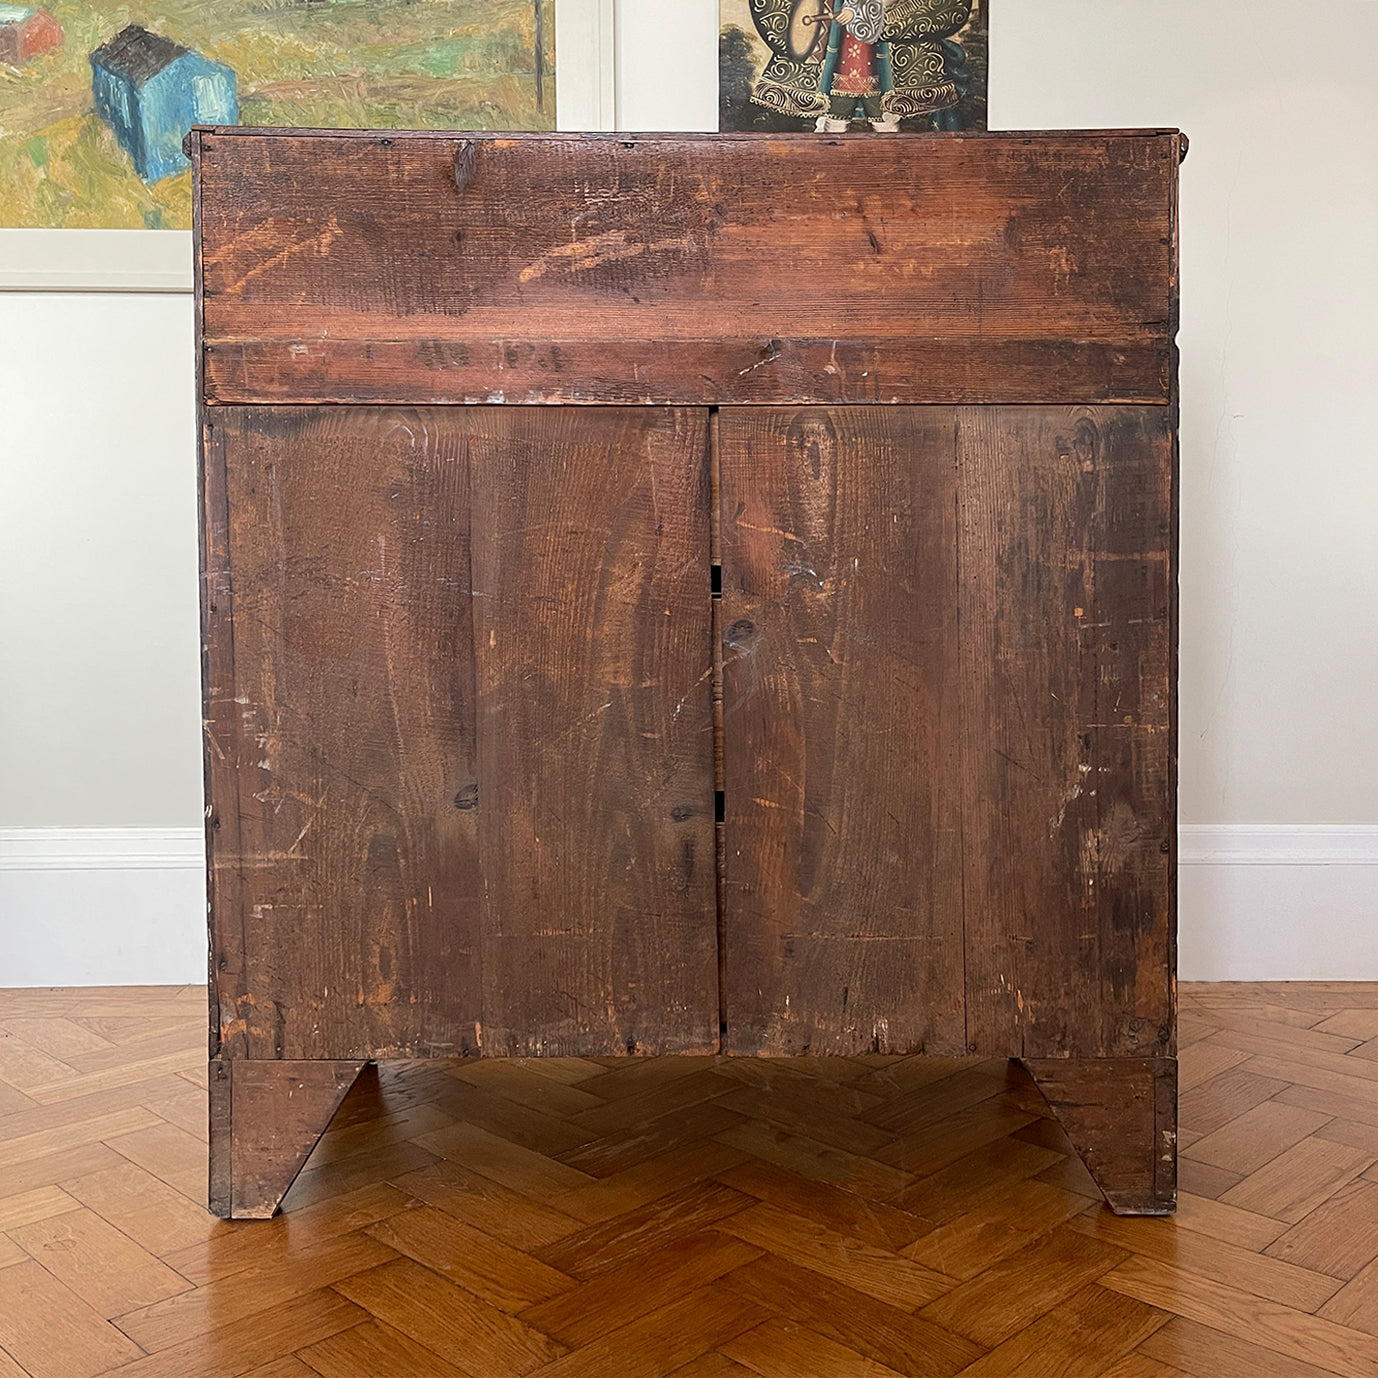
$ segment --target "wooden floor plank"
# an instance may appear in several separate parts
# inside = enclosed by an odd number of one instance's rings
[[[1091,1283],[961,1371],[965,1378],[1036,1378],[1040,1375],[1101,1373],[1126,1355],[1170,1318],[1165,1312]]]
[[[1044,1183],[1026,1181],[1017,1184],[964,1215],[922,1237],[905,1252],[907,1256],[953,1278],[967,1280],[1085,1209],[1086,1198]]]
[[[1178,1229],[1192,1230],[1255,1252],[1260,1252],[1287,1230],[1285,1223],[1181,1190],[1178,1200],[1178,1208],[1172,1219]]]
[[[1208,1033],[1205,1040],[1199,1040],[1180,1050],[1179,1057],[1179,1094],[1183,1094],[1248,1060],[1249,1053],[1210,1042],[1209,1035],[1217,1031],[1218,1025],[1212,1021],[1202,1021]]]
[[[502,1311],[516,1313],[574,1288],[576,1281],[527,1253],[431,1207],[425,1207],[395,1214],[367,1228],[368,1236],[466,1288]]]
[[[120,1370],[120,1378],[230,1378],[288,1357],[293,1351],[367,1320],[367,1314],[328,1288],[310,1292],[255,1315],[251,1325],[229,1311],[219,1318],[219,1322],[180,1344],[139,1359]]]
[[[920,1373],[938,1378],[955,1373],[979,1356],[980,1347],[940,1325],[777,1256],[769,1254],[723,1279],[725,1288],[755,1301],[762,1314],[777,1313],[901,1373]]]
[[[205,1241],[220,1227],[204,1208],[134,1163],[119,1159],[117,1165],[69,1179],[63,1185],[72,1198],[95,1212],[154,1255],[164,1256]]]
[[[710,1230],[677,1239],[658,1250],[637,1256],[521,1313],[522,1320],[574,1349],[590,1344],[599,1337],[670,1303],[761,1257],[762,1251],[731,1236]]]
[[[43,1099],[34,1094],[35,1088],[49,1085],[64,1080],[74,1080],[79,1076],[73,1067],[0,1027],[0,1079],[35,1099]]]
[[[310,1367],[294,1355],[287,1355],[281,1358],[249,1370],[242,1378],[317,1378],[318,1371]]]
[[[782,1168],[751,1158],[718,1173],[717,1180],[743,1193],[808,1218],[840,1233],[897,1253],[934,1228],[937,1222],[825,1182],[813,1181]]]
[[[1296,1224],[1339,1189],[1358,1176],[1375,1161],[1374,1155],[1361,1150],[1319,1139],[1306,1139],[1274,1158],[1221,1196],[1222,1202]]]
[[[986,1348],[995,1348],[1129,1257],[1125,1249],[1093,1239],[1061,1225],[987,1269],[919,1311],[920,1316],[964,1336]]]
[[[136,1132],[162,1128],[162,1123],[156,1115],[140,1107],[135,1107],[95,1116],[77,1123],[17,1135],[0,1140],[0,1171],[6,1171],[6,1187],[12,1187],[14,1178],[9,1175],[9,1170],[26,1163],[50,1161],[59,1153],[83,1146],[107,1141]]]
[[[811,1369],[834,1378],[904,1378],[896,1370],[880,1364],[804,1326],[780,1319],[771,1319],[721,1345],[721,1352],[766,1378],[795,1378]]]
[[[1122,1219],[1103,1209],[1090,1212],[1070,1222],[1071,1228],[1145,1258],[1153,1259],[1188,1277],[1194,1275],[1220,1281],[1301,1311],[1313,1312],[1338,1291],[1340,1283],[1334,1278],[1188,1230],[1179,1230],[1173,1220]]]
[[[1329,1121],[1325,1114],[1269,1100],[1250,1108],[1227,1125],[1199,1139],[1183,1150],[1184,1156],[1243,1176],[1256,1171],[1281,1153],[1314,1133]]]
[[[1179,1092],[1179,1114],[1182,1124],[1204,1136],[1224,1127],[1246,1111],[1287,1089],[1288,1080],[1276,1077],[1269,1077],[1254,1069],[1253,1058],[1246,1062],[1223,1071],[1188,1090]]]
[[[1147,1356],[1141,1349],[1128,1354],[1105,1371],[1099,1378],[1183,1378],[1182,1371],[1160,1362]]]
[[[216,1287],[201,1287],[118,1316],[119,1328],[149,1353],[176,1348],[213,1327],[223,1316],[236,1315],[247,1326],[255,1323],[251,1319],[310,1293],[397,1258],[393,1250],[357,1231],[301,1250],[285,1258],[274,1258],[221,1279]]]
[[[1362,1042],[1378,1037],[1378,1008],[1341,1009],[1314,1025],[1316,1031],[1332,1034]]]
[[[1347,1378],[1378,1378],[1378,1351],[1371,1336],[1327,1319],[1307,1314],[1198,1275],[1178,1274],[1153,1260],[1132,1257],[1100,1280],[1100,1285],[1157,1307],[1300,1361],[1317,1364]]]
[[[206,1145],[194,1136],[170,1123],[160,1122],[133,1132],[106,1137],[105,1142],[119,1154],[183,1194],[189,1200],[201,1205],[207,1200],[207,1176]]]
[[[665,1374],[723,1345],[760,1321],[760,1316],[746,1300],[711,1285],[617,1329],[537,1371],[539,1378],[589,1378],[593,1375]]]
[[[748,1121],[718,1135],[719,1140],[767,1162],[772,1163],[810,1179],[833,1183],[883,1199],[892,1198],[913,1181],[913,1175],[870,1158],[823,1144],[814,1139],[759,1122]]]
[[[90,1209],[80,1208],[11,1229],[8,1236],[99,1314],[108,1319],[192,1290],[192,1284]]]
[[[30,1016],[13,1016],[0,1021],[0,1037],[9,1035],[56,1059],[61,1060],[96,1051],[110,1051],[113,1047],[111,1042],[93,1031],[67,1018],[45,1018]]]
[[[526,1374],[559,1357],[565,1351],[561,1344],[410,1259],[405,1258],[336,1282],[334,1289],[372,1315],[458,1367],[474,1374]]]
[[[896,1207],[943,1225],[976,1208],[988,1199],[1000,1195],[1011,1186],[1034,1176],[1065,1157],[1064,1153],[1011,1136],[991,1141],[938,1172],[920,1179],[893,1198]]]
[[[549,1198],[552,1206],[588,1225],[597,1224],[649,1204],[671,1193],[691,1186],[747,1160],[749,1155],[732,1146],[713,1139],[687,1139],[663,1153],[604,1178],[594,1179],[589,1184]]]
[[[1378,1255],[1378,1185],[1360,1180],[1341,1188],[1263,1250],[1268,1256],[1341,1279],[1351,1279]]]
[[[298,1356],[308,1371],[326,1378],[470,1378],[469,1374],[412,1340],[403,1333],[375,1320],[370,1320],[303,1348]]]
[[[1378,1336],[1378,1260],[1374,1260],[1357,1273],[1342,1289],[1319,1310],[1318,1315],[1346,1326]]]
[[[1228,1375],[1251,1378],[1332,1378],[1337,1370],[1324,1368],[1233,1335],[1180,1317],[1175,1318],[1143,1342],[1137,1352],[1151,1357],[1195,1378],[1224,1378]]]
[[[754,1370],[749,1369],[716,1350],[700,1356],[675,1370],[669,1378],[758,1378]]]
[[[475,1171],[513,1189],[541,1198],[576,1189],[595,1180],[588,1175],[546,1156],[512,1144],[498,1135],[472,1125],[457,1124],[449,1128],[420,1136],[415,1143],[439,1156],[458,1160]]]
[[[717,1228],[802,1267],[848,1285],[876,1299],[905,1310],[914,1310],[948,1291],[953,1286],[951,1278],[897,1254],[836,1233],[823,1226],[768,1204],[759,1204],[719,1222]]]
[[[165,1253],[164,1261],[202,1288],[249,1269],[261,1269],[275,1263],[285,1265],[316,1247],[414,1207],[416,1202],[409,1194],[389,1184],[372,1184],[350,1191],[343,1191],[322,1203],[254,1224],[252,1228],[228,1224],[207,1215],[210,1229],[188,1245]]]
[[[448,1214],[521,1248],[532,1252],[582,1228],[586,1222],[472,1171],[462,1162],[442,1160],[427,1167],[393,1178],[395,1188]]]
[[[757,1205],[753,1198],[713,1182],[698,1184],[671,1193],[643,1207],[572,1234],[539,1252],[538,1257],[554,1268],[584,1281],[640,1255],[652,1253],[684,1236],[721,1224],[736,1214]]]
[[[0,1232],[11,1230],[70,1211],[79,1209],[82,1203],[65,1191],[53,1184],[14,1195],[0,1198]]]
[[[0,1345],[31,1378],[89,1378],[138,1358],[142,1350],[36,1261],[28,1261],[0,1269]]]

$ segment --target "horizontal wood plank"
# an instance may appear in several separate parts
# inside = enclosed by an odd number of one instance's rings
[[[199,175],[205,390],[209,402],[300,401],[583,403],[1168,401],[1176,324],[1173,214],[1180,136],[1171,132],[900,136],[883,140],[797,135],[741,138],[692,136],[608,137],[378,135],[217,128],[192,135]]]

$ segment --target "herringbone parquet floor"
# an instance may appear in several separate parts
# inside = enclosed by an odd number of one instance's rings
[[[389,1375],[836,1378],[968,1374],[1135,1378],[1378,1374],[1378,985],[1185,986],[1182,993],[1182,1205],[1174,1220],[1120,1220],[1107,1213],[1030,1082],[1010,1064],[868,1058],[779,1063],[703,1060],[390,1064],[356,1086],[274,1222],[227,1224],[205,1214],[204,992],[200,989],[0,991],[0,1378],[123,1375],[385,1378]]]

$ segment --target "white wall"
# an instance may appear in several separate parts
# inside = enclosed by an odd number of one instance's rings
[[[192,304],[186,295],[0,293],[0,827],[197,824],[201,810],[196,487]]]
[[[1304,30],[1288,0],[993,0],[991,118],[993,128],[1181,126],[1193,140],[1182,178],[1182,552],[1181,813],[1183,822],[1182,971],[1183,977],[1378,977],[1378,722],[1368,703],[1378,670],[1378,415],[1373,406],[1378,360],[1378,0],[1332,0]],[[31,856],[81,855],[80,835],[29,830],[143,826],[179,829],[182,885],[200,821],[190,300],[182,296],[0,295],[0,906],[0,983],[77,979],[69,957],[20,957],[5,931],[33,917]],[[711,129],[716,121],[716,0],[622,0],[617,9],[617,124],[626,129]],[[149,944],[134,943],[104,979],[154,979]],[[199,952],[200,910],[168,941]],[[148,894],[174,881],[153,867]]]

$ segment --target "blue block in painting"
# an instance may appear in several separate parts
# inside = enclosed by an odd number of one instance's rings
[[[239,121],[235,71],[137,25],[131,25],[91,53],[95,109],[131,157],[138,175],[148,184],[188,166],[181,143],[193,124],[234,124]]]

